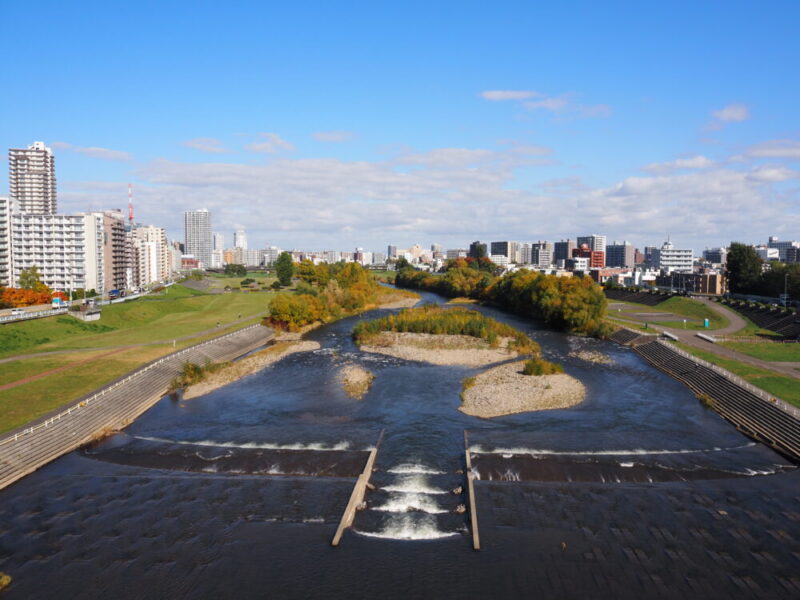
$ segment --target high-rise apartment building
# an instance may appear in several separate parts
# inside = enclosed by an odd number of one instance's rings
[[[606,246],[606,257],[605,262],[608,267],[634,268],[635,264],[635,250],[632,244],[625,241],[621,244],[615,242]]]
[[[128,254],[126,246],[126,238],[124,216],[120,210],[100,212],[103,225],[103,263],[104,287],[106,291],[115,290],[125,290],[127,286]]]
[[[224,243],[225,238],[224,234],[220,233],[213,233],[212,238],[212,250],[217,251],[224,251]]]
[[[35,142],[26,149],[9,149],[9,175],[10,197],[17,202],[17,211],[34,214],[55,214],[57,205],[56,198],[56,185],[54,157],[51,149],[45,146],[44,142]]]
[[[198,260],[201,268],[208,268],[211,264],[212,236],[210,212],[206,209],[200,209],[195,211],[185,211],[184,216],[184,251],[186,255],[190,255]]]
[[[247,243],[247,239],[245,230],[236,230],[234,233],[234,248],[247,249],[248,247]]]

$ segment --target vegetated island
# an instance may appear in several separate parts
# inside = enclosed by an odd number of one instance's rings
[[[487,366],[525,355],[532,356],[528,360],[499,365],[466,379],[463,386],[461,411],[472,416],[488,418],[516,413],[573,406],[585,398],[585,388],[577,379],[563,373],[561,366],[542,359],[539,345],[523,333],[472,310],[460,307],[446,308],[428,305],[418,308],[405,310],[396,315],[359,323],[354,329],[354,337],[362,350],[442,365]]]
[[[460,307],[444,308],[433,305],[403,310],[398,314],[357,324],[352,334],[362,351],[382,354],[408,360],[420,361],[438,365],[484,366],[512,359],[520,355],[538,352],[538,345],[526,335],[504,324],[487,317],[476,311]]]

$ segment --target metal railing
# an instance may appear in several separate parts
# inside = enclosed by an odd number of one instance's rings
[[[0,323],[5,323],[22,321],[45,317],[60,314],[64,314],[68,312],[68,310],[65,306],[64,308],[53,309],[37,311],[26,312],[16,315],[6,315],[0,316]]]
[[[761,389],[754,386],[745,380],[722,368],[698,357],[677,347],[658,341],[659,343],[680,355],[719,374],[741,388],[749,392],[763,400],[777,407],[796,418],[800,419],[800,409],[791,405],[777,397],[768,393]]]
[[[208,345],[213,344],[230,337],[235,336],[262,326],[258,323],[238,330],[188,347],[165,356],[152,362],[144,367],[115,382],[100,389],[88,398],[79,401],[65,410],[34,425],[0,439],[0,446],[16,441],[41,429],[47,428],[55,422],[67,417],[76,411],[102,399],[107,393],[127,383],[150,370],[178,357]]]

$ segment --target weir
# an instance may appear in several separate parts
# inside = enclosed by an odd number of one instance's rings
[[[466,469],[466,477],[468,489],[468,499],[470,514],[471,527],[473,542],[473,550],[480,550],[480,544],[477,515],[477,510],[474,491],[474,486],[470,452],[469,449],[468,434],[465,429],[464,434]]]
[[[342,518],[331,543],[332,546],[338,546],[340,542],[345,529],[352,526],[355,516],[356,511],[363,501],[366,490],[373,471],[374,463],[385,431],[382,429],[379,435],[374,448],[371,451],[365,465],[364,469],[357,479],[347,505],[342,516]]]

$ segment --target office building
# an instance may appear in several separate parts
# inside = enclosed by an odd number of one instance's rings
[[[554,246],[552,243],[545,241],[538,241],[538,242],[531,244],[530,255],[530,263],[540,268],[549,268],[553,262]]]
[[[397,259],[398,255],[398,251],[397,246],[393,245],[388,245],[387,250],[387,258],[390,259]]]
[[[211,265],[212,236],[210,212],[206,209],[201,209],[194,211],[186,211],[184,214],[184,254],[193,256],[198,262],[200,268],[205,268]]]
[[[16,201],[16,209],[23,213],[38,214],[55,214],[57,206],[55,168],[54,157],[51,149],[45,146],[44,142],[35,142],[26,149],[9,149],[9,174],[10,198]]]
[[[672,271],[685,272],[691,272],[693,269],[693,250],[689,249],[676,249],[670,240],[666,240],[660,249],[655,250],[652,255],[653,265],[658,269],[666,273],[671,273]]]
[[[611,267],[632,268],[636,265],[635,258],[635,250],[632,244],[625,241],[621,244],[615,242],[606,246],[606,255],[605,260],[606,266]]]
[[[727,249],[723,247],[716,248],[706,248],[703,252],[703,258],[708,262],[714,264],[725,265],[727,261]]]
[[[508,241],[499,241],[497,242],[491,242],[490,251],[491,256],[505,256],[508,260],[509,263],[515,262],[519,262],[519,249],[520,245],[518,242]]]
[[[224,243],[225,238],[224,234],[220,233],[213,233],[212,238],[212,250],[217,251],[224,251]]]
[[[467,249],[459,248],[455,249],[448,249],[446,252],[446,260],[455,260],[459,258],[466,258],[468,253]]]
[[[481,258],[487,256],[487,245],[479,241],[475,241],[470,244],[469,249],[468,256],[472,258]]]
[[[779,238],[775,236],[769,236],[767,247],[771,249],[778,249],[778,260],[782,262],[787,262],[787,252],[789,248],[800,248],[800,242],[796,241],[779,241]]]
[[[800,247],[791,247],[786,249],[786,257],[785,262],[790,263],[795,263],[800,262]]]
[[[583,236],[577,237],[576,245],[579,249],[585,244],[591,250],[595,252],[602,252],[605,261],[606,245],[606,236],[593,234],[588,236]],[[599,266],[605,266],[604,264]]]
[[[569,239],[554,242],[554,263],[558,265],[563,265],[565,261],[572,257],[572,251],[576,248],[574,240]]]
[[[248,247],[247,243],[247,239],[245,230],[236,230],[234,233],[234,248],[245,249],[245,251]]]
[[[580,245],[580,247],[572,250],[572,259],[586,259],[586,267],[584,268],[582,261],[573,261],[573,266],[577,270],[584,270],[594,268],[602,268],[605,264],[605,252],[592,250],[586,242],[585,242]],[[580,268],[574,265],[577,265],[580,264]]]

